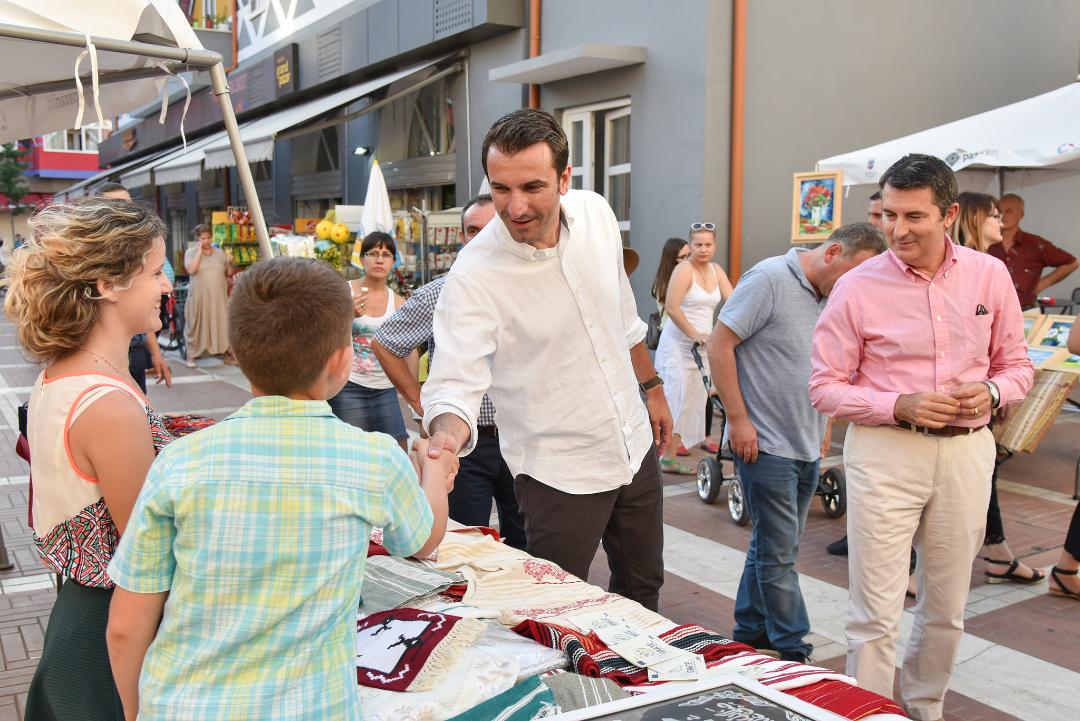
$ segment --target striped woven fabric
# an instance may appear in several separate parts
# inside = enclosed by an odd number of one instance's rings
[[[596,678],[607,678],[622,686],[643,684],[648,681],[647,670],[634,665],[611,650],[593,633],[586,635],[564,627],[527,620],[512,628],[515,632],[549,647],[560,650],[567,655],[575,673]],[[709,661],[728,655],[752,650],[749,646],[723,637],[716,633],[697,625],[683,625],[657,634],[661,640],[682,650],[699,654]]]
[[[838,680],[826,680],[814,684],[785,691],[790,695],[854,721],[878,714],[894,714],[902,718],[907,714],[892,700],[868,690]]]

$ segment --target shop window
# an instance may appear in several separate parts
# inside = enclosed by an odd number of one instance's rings
[[[454,75],[435,82],[403,97],[379,110],[379,133],[377,151],[380,162],[394,161],[451,154],[456,150],[456,133],[455,116],[452,99],[460,76]],[[388,95],[397,92],[402,88],[395,84],[388,89]],[[415,83],[417,79],[406,79],[400,83]]]
[[[106,137],[111,129],[111,122],[107,121],[104,126],[95,124],[87,125],[78,130],[72,129],[50,133],[42,136],[42,148],[51,151],[97,152],[99,143]]]
[[[564,110],[561,121],[569,143],[571,171],[571,188],[598,191],[606,197],[617,218],[624,245],[630,246],[631,210],[631,106],[628,99]]]
[[[316,132],[306,133],[293,138],[292,161],[292,172],[293,176],[334,171],[339,171],[341,167],[341,140],[342,125],[335,125]]]

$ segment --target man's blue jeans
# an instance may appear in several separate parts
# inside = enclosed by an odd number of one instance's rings
[[[735,465],[743,486],[745,498],[753,526],[752,535],[736,600],[733,637],[740,641],[752,641],[766,634],[775,651],[809,655],[813,647],[804,640],[810,626],[795,567],[801,537],[812,498],[818,483],[820,461],[805,462],[759,452],[757,462],[752,464],[735,459]]]

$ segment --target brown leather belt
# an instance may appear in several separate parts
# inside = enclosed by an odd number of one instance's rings
[[[985,425],[974,427],[948,426],[940,428],[931,428],[912,424],[906,421],[897,421],[896,427],[932,436],[943,437],[952,437],[968,435],[976,432],[986,427]]]

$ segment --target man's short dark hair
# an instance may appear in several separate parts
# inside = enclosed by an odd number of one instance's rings
[[[484,204],[493,202],[492,196],[489,194],[478,194],[467,201],[462,208],[461,215],[461,227],[463,234],[466,230],[465,223],[465,216],[471,207],[478,204]]]
[[[349,285],[333,267],[321,260],[283,257],[258,262],[239,276],[228,303],[228,334],[230,346],[244,374],[259,391],[273,395],[284,395],[310,387],[317,380],[333,353],[350,344],[354,311]]]
[[[103,196],[107,193],[116,192],[122,192],[129,193],[129,190],[125,186],[117,182],[109,181],[101,184],[95,187],[93,193],[96,196]]]
[[[849,256],[856,254],[862,251],[872,251],[875,255],[884,252],[887,248],[886,239],[882,231],[872,224],[867,222],[856,222],[841,226],[832,233],[827,242],[835,242],[842,246],[844,255]]]
[[[950,167],[942,160],[931,155],[913,153],[903,157],[886,170],[879,181],[879,188],[884,189],[886,185],[902,190],[927,188],[931,190],[934,203],[938,208],[943,218],[952,204],[956,202],[959,193],[955,175]]]
[[[511,112],[496,120],[487,133],[483,142],[481,161],[486,175],[488,170],[487,163],[489,148],[494,147],[505,155],[514,155],[537,143],[547,143],[551,151],[553,166],[557,175],[561,175],[569,163],[569,150],[567,138],[561,126],[551,114],[545,111],[533,109],[520,109]]]
[[[877,190],[870,196],[869,201],[878,201],[882,199],[881,191]]]

